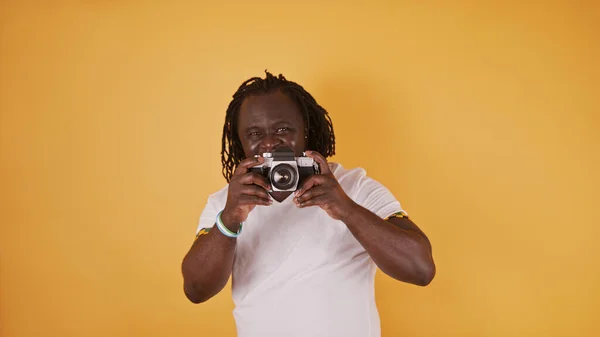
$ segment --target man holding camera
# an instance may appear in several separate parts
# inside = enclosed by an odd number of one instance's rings
[[[328,163],[326,159],[335,153],[335,138],[331,121],[326,111],[298,84],[267,72],[265,78],[251,78],[240,86],[228,108],[223,133],[222,164],[227,186],[210,196],[201,215],[195,242],[183,260],[184,293],[194,303],[204,302],[222,290],[232,275],[232,293],[235,304],[234,316],[239,337],[302,336],[380,336],[380,323],[374,297],[374,278],[377,267],[389,276],[400,281],[422,286],[429,285],[435,274],[430,242],[422,231],[413,223],[387,188],[367,176],[363,168],[347,169],[336,163]]]

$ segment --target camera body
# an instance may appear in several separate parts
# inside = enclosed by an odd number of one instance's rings
[[[264,163],[250,168],[250,171],[256,172],[265,177],[267,181],[272,187],[272,191],[296,191],[302,184],[304,180],[312,175],[320,173],[318,164],[311,158],[304,155],[300,157],[296,157],[293,151],[287,147],[277,148],[274,152],[263,153]],[[254,157],[260,157],[259,154]]]

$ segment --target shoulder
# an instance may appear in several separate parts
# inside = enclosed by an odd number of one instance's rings
[[[335,162],[330,162],[329,165],[332,172],[340,184],[344,187],[348,186],[348,187],[360,184],[363,180],[368,179],[367,173],[365,169],[360,167],[350,168],[345,167],[339,163]]]
[[[373,183],[377,183],[367,175],[367,171],[361,167],[347,168],[336,162],[332,162],[334,163],[329,163],[330,168],[339,184],[348,194],[355,195],[366,185]]]
[[[348,169],[343,167],[338,163],[330,163],[330,167],[339,184],[350,198],[360,205],[366,208],[372,212],[383,218],[388,216],[396,212],[402,211],[401,205],[392,192],[388,188],[378,181],[369,176],[364,168],[359,167]]]
[[[215,192],[209,195],[207,199],[204,207],[201,213],[199,223],[197,230],[198,231],[204,228],[212,227],[217,213],[223,209],[226,203],[227,198],[228,184],[226,186]]]
[[[328,164],[330,164],[330,168],[338,182],[346,192],[355,196],[358,194],[368,194],[380,190],[387,190],[387,187],[369,175],[365,169],[361,167],[347,168],[343,167],[340,163],[333,162]]]
[[[217,191],[209,195],[208,198],[207,202],[210,204],[217,205],[223,205],[226,203],[228,192],[228,184],[226,184],[226,185]]]

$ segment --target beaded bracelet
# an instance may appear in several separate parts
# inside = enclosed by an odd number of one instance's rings
[[[217,228],[221,231],[221,233],[228,237],[235,238],[239,236],[241,234],[243,222],[241,223],[237,232],[237,233],[233,232],[226,227],[223,223],[221,217],[221,215],[222,211],[217,214],[216,220],[216,224]]]

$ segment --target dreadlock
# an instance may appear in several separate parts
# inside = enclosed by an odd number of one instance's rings
[[[318,152],[327,158],[335,154],[335,137],[331,119],[326,110],[317,103],[310,93],[297,83],[287,80],[280,74],[277,78],[265,70],[266,78],[253,77],[243,82],[233,96],[227,110],[223,129],[221,157],[223,174],[227,182],[229,182],[236,167],[245,157],[241,142],[237,130],[237,119],[240,107],[245,98],[252,95],[272,92],[279,89],[296,103],[302,112],[305,125],[305,134],[307,138],[307,149]]]

